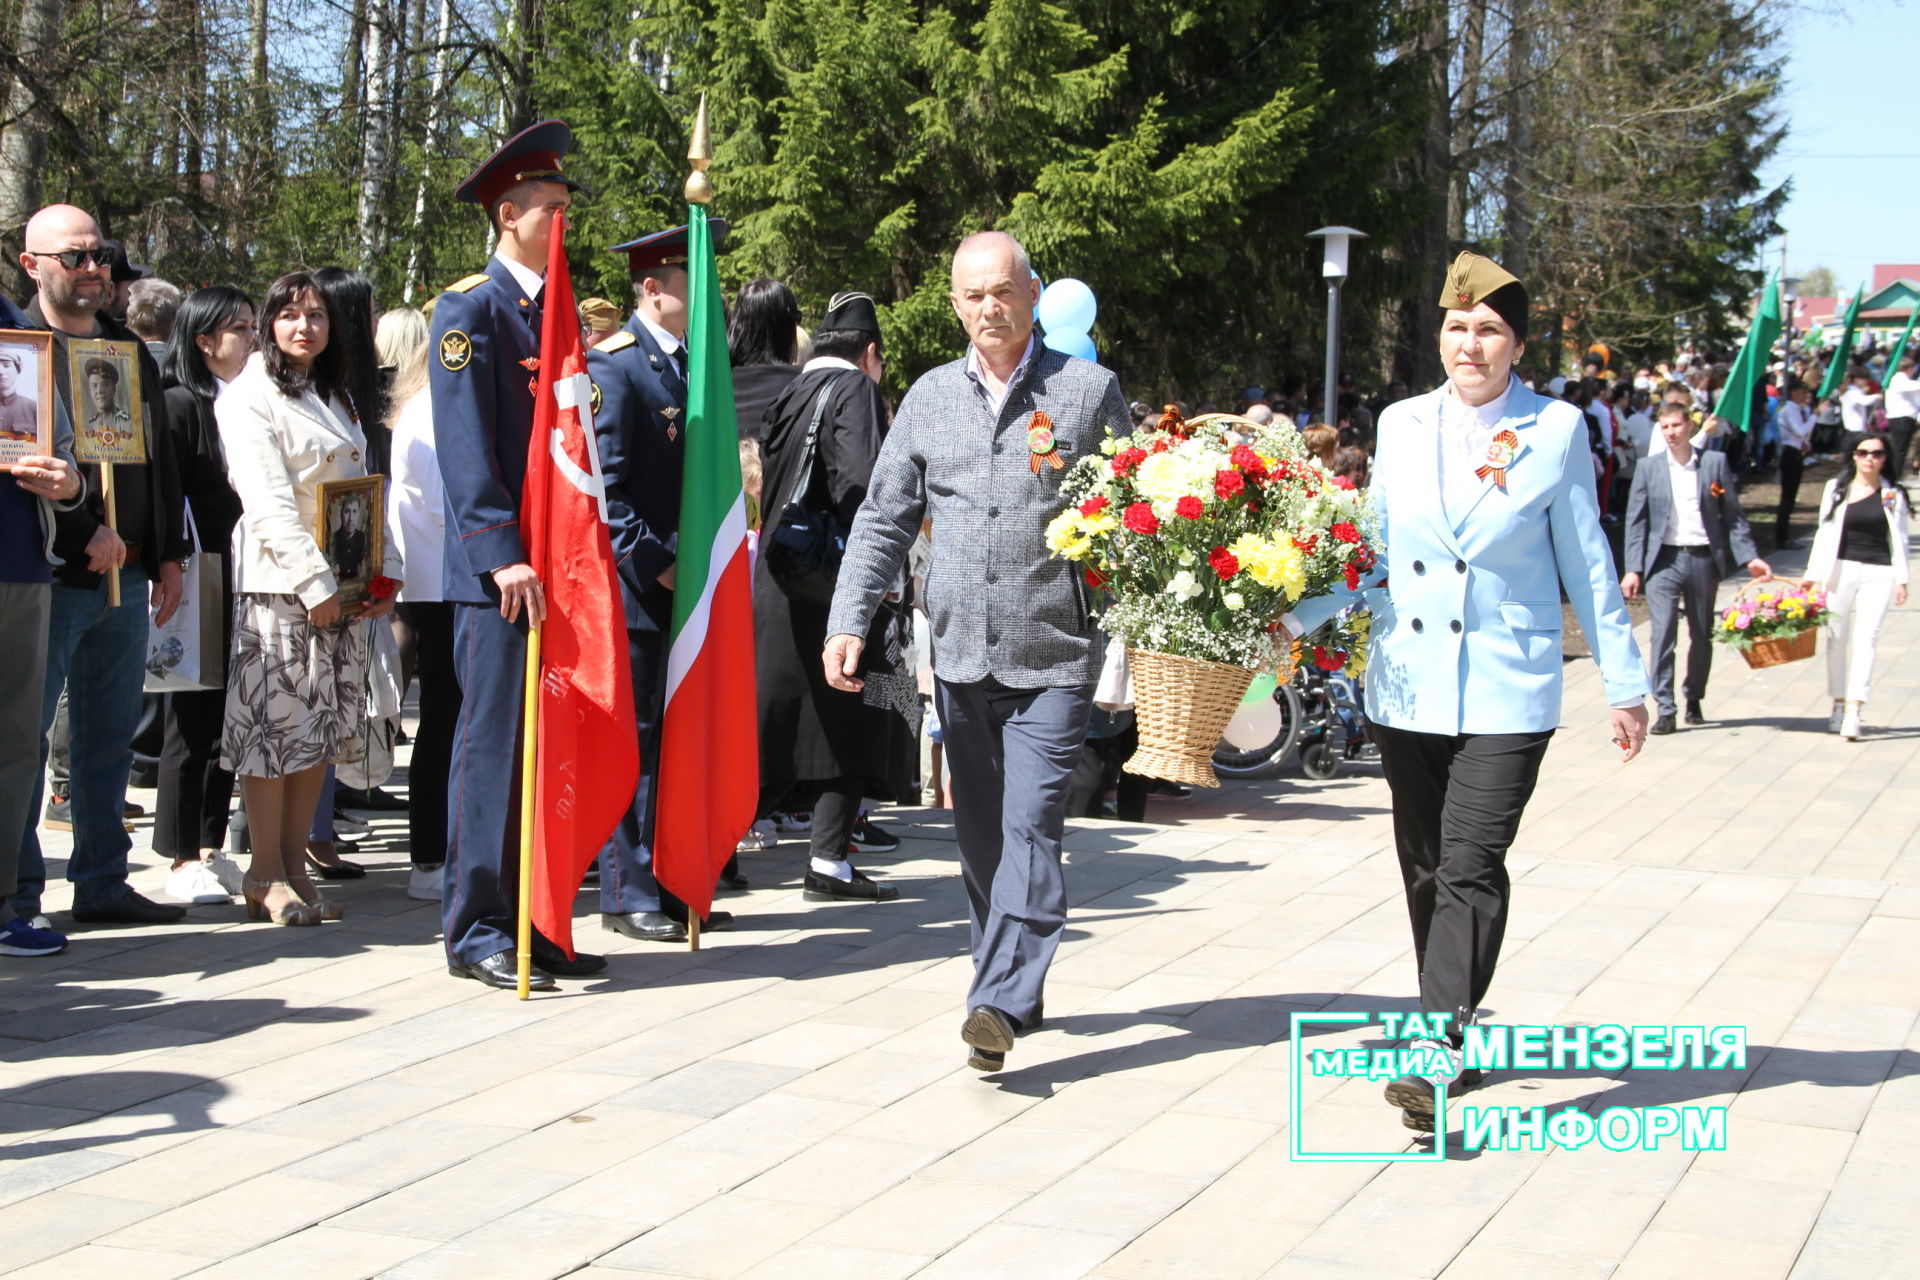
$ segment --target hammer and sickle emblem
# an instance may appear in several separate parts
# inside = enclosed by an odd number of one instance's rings
[[[471,340],[465,332],[457,330],[450,330],[443,335],[439,344],[439,359],[444,368],[453,372],[457,372],[465,368],[471,360]]]

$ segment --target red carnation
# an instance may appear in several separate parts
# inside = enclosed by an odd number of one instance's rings
[[[1231,464],[1249,474],[1259,478],[1267,473],[1266,465],[1257,452],[1245,444],[1234,446],[1230,456]]]
[[[1131,474],[1148,455],[1145,450],[1135,447],[1122,450],[1113,457],[1110,467],[1116,476],[1125,476]]]
[[[1175,442],[1172,438],[1161,436],[1153,441],[1151,447],[1151,452],[1155,454],[1162,453],[1173,447]]]
[[[1345,666],[1348,656],[1342,651],[1327,649],[1321,646],[1315,646],[1313,652],[1313,662],[1316,667],[1329,672],[1339,670]]]
[[[1244,491],[1245,487],[1245,479],[1238,471],[1224,469],[1217,472],[1214,484],[1216,495],[1222,499],[1228,499]]]
[[[1079,512],[1084,516],[1092,516],[1105,509],[1111,504],[1106,496],[1095,496],[1087,499],[1079,506]]]
[[[1361,576],[1358,568],[1350,563],[1345,566],[1345,577],[1348,590],[1358,590]]]
[[[1338,488],[1351,491],[1355,489],[1355,485],[1350,478],[1343,476],[1335,476],[1332,481],[1333,485]]]
[[[1215,546],[1208,557],[1208,563],[1222,580],[1230,578],[1239,571],[1240,565],[1236,557],[1223,546]]]
[[[1298,550],[1307,555],[1312,555],[1317,548],[1318,536],[1314,535],[1304,540],[1297,538],[1291,538],[1292,545]]]
[[[1084,579],[1089,587],[1096,590],[1103,588],[1108,580],[1107,575],[1093,568],[1089,567],[1084,570]]]
[[[367,590],[370,597],[377,600],[386,599],[394,595],[399,585],[397,581],[384,575],[377,575],[370,579],[367,585]]]
[[[1160,522],[1149,504],[1141,502],[1132,504],[1125,509],[1122,521],[1124,527],[1137,534],[1150,535],[1157,533]]]
[[[1337,540],[1350,544],[1358,544],[1361,540],[1361,535],[1355,526],[1348,522],[1339,522],[1332,526],[1330,532]]]
[[[1182,518],[1191,519],[1198,519],[1203,515],[1204,505],[1199,498],[1188,495],[1178,499],[1175,505],[1176,514]]]

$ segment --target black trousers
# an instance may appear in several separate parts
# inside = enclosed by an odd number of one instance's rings
[[[1505,862],[1553,731],[1534,733],[1441,735],[1397,729],[1375,723],[1372,729],[1392,796],[1396,843],[1412,926],[1423,1012],[1452,1014],[1456,1030],[1471,1021],[1490,986],[1504,936],[1511,892]]]
[[[454,606],[448,602],[399,603],[396,611],[415,635],[415,674],[419,687],[419,723],[407,772],[410,857],[414,866],[439,866],[447,857],[448,782],[454,738],[462,700],[454,659]]]
[[[1776,517],[1776,546],[1784,546],[1788,539],[1790,520],[1795,508],[1803,473],[1805,455],[1802,451],[1789,445],[1782,444],[1780,448],[1779,467],[1781,494]]]
[[[1900,482],[1904,476],[1908,452],[1915,430],[1916,420],[1912,417],[1901,416],[1888,418],[1886,440],[1889,451],[1889,457],[1884,465],[1883,475]]]
[[[196,858],[202,849],[221,849],[226,841],[235,777],[220,765],[221,739],[227,695],[225,689],[170,693],[165,696],[163,743],[158,762],[158,793],[152,847],[156,853],[175,859]]]

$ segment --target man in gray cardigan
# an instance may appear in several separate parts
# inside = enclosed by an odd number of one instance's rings
[[[1097,665],[1088,589],[1074,564],[1049,556],[1043,530],[1063,505],[1060,483],[1073,463],[1098,449],[1107,432],[1131,430],[1128,408],[1112,372],[1041,347],[1032,326],[1039,289],[1020,244],[1002,232],[969,236],[954,254],[951,302],[972,343],[966,356],[921,376],[902,401],[846,545],[823,656],[828,682],[843,691],[861,689],[863,638],[880,599],[896,582],[924,518],[931,518],[932,549],[923,601],[931,624],[937,707],[952,771],[956,829],[969,902],[974,975],[961,1034],[976,1070],[998,1071],[1016,1036],[1041,1022],[1044,979],[1065,922],[1066,900],[1061,858],[1067,782],[1084,741]]]
[[[1629,493],[1624,547],[1627,572],[1620,581],[1623,595],[1630,599],[1645,589],[1651,624],[1648,653],[1658,714],[1649,732],[1666,735],[1675,731],[1674,673],[1680,612],[1684,608],[1689,626],[1689,654],[1683,692],[1688,725],[1705,723],[1701,705],[1712,658],[1710,638],[1717,584],[1739,560],[1758,581],[1771,577],[1770,567],[1759,558],[1725,453],[1697,450],[1689,437],[1693,429],[1684,405],[1667,404],[1658,412],[1655,441],[1660,447],[1639,463]]]

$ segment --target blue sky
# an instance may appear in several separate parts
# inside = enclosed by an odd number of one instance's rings
[[[1843,291],[1850,291],[1879,262],[1920,262],[1920,138],[1903,62],[1920,50],[1920,5],[1879,0],[1854,0],[1843,5],[1794,7],[1786,20],[1782,47],[1788,84],[1779,105],[1791,131],[1761,177],[1769,188],[1792,176],[1795,188],[1779,219],[1786,232],[1788,273],[1797,275],[1818,264],[1832,268]],[[1771,245],[1766,266],[1779,263],[1779,244]]]

